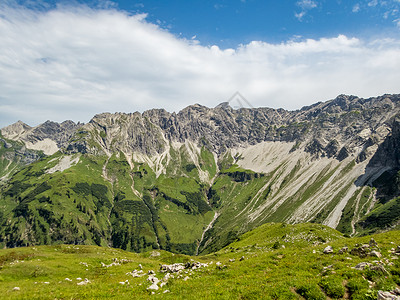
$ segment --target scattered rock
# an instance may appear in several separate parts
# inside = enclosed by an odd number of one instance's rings
[[[359,270],[363,270],[367,267],[373,266],[371,265],[373,264],[366,262],[362,262],[358,264],[354,267],[354,269]]]
[[[152,251],[150,254],[150,257],[159,257],[161,255],[160,252],[156,251]]]
[[[126,284],[129,285],[129,281],[127,279],[126,281],[120,282],[119,283],[119,284],[124,285]]]
[[[229,259],[229,262],[235,262],[235,259]]]
[[[374,257],[381,258],[382,256],[380,252],[374,250],[370,252],[369,255]]]
[[[358,256],[361,258],[363,258],[367,256],[367,252],[366,252],[365,248],[361,247],[356,247],[358,248],[353,248],[350,252],[351,255]]]
[[[107,265],[102,262],[101,263],[102,267],[106,267],[107,268],[114,266],[118,266],[122,264],[125,264],[131,261],[132,260],[122,259],[114,258],[112,263],[108,265]],[[88,265],[85,263],[81,263],[79,264],[83,264],[87,267]]]
[[[159,288],[157,284],[155,283],[154,283],[147,288],[149,290],[158,290]]]
[[[66,281],[70,281],[71,283],[72,280],[68,278],[65,278]]]
[[[171,291],[167,290],[165,290],[163,291],[164,295],[165,293],[169,293]]]
[[[400,296],[398,296],[390,292],[386,291],[378,291],[377,298],[379,300],[400,300]]]
[[[147,279],[149,281],[153,283],[158,284],[159,280],[160,281],[157,277],[152,274],[150,274]]]
[[[160,271],[165,273],[169,272],[170,273],[175,273],[185,269],[185,265],[181,263],[174,263],[176,264],[166,265],[161,265],[160,267]]]
[[[369,246],[372,247],[377,247],[378,245],[376,241],[372,238],[371,239],[369,242]]]
[[[81,262],[78,264],[85,265],[83,266],[88,267],[88,264],[85,262]]]
[[[190,279],[187,275],[183,280],[186,281]]]
[[[131,275],[133,277],[141,277],[145,275],[142,270],[139,270],[139,271],[135,269],[136,270],[134,270],[131,272],[126,273],[126,275]]]
[[[112,264],[107,265],[102,262],[101,263],[102,267],[108,268],[113,266],[117,266],[121,264],[114,262],[110,263]]]
[[[163,281],[166,282],[171,278],[171,273],[168,273],[164,276]]]
[[[327,246],[323,251],[324,255],[325,254],[333,253],[333,250],[332,246]]]
[[[79,286],[84,285],[88,285],[86,284],[90,283],[90,279],[89,281],[86,277],[85,280],[82,281],[77,283],[77,285],[81,285]]]
[[[15,287],[14,286],[13,291],[20,291],[20,287]]]
[[[348,249],[349,251],[348,247],[342,247],[338,252],[339,254],[348,253]]]
[[[371,266],[370,269],[381,273],[384,274],[389,274],[389,272],[385,269],[383,265],[377,265],[375,266]]]

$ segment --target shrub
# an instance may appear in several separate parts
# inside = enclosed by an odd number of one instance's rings
[[[359,292],[359,291],[368,289],[369,286],[367,281],[364,279],[360,277],[354,277],[356,278],[352,278],[347,282],[346,287],[347,287],[350,294],[353,294]]]
[[[193,164],[189,164],[185,166],[186,172],[189,173],[194,169],[196,169],[196,166]]]
[[[327,298],[326,297],[317,284],[306,284],[301,286],[297,289],[297,293],[302,296],[306,299],[313,300],[324,300]]]
[[[272,248],[275,249],[281,248],[280,247],[281,245],[279,241],[277,241],[273,244]]]
[[[342,298],[343,297],[345,293],[345,289],[343,285],[342,286],[342,282],[341,278],[331,277],[325,277],[327,278],[323,278],[319,284],[324,291],[325,291],[326,295],[334,299]]]

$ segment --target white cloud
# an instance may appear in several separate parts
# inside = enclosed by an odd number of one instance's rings
[[[298,1],[296,4],[303,9],[311,9],[317,7],[317,3],[315,1],[309,0],[300,0],[302,1]]]
[[[352,11],[352,12],[356,13],[360,11],[360,3],[359,5],[358,3],[354,5]]]
[[[308,0],[299,0],[301,1],[297,1],[296,4],[298,6],[302,9],[302,11],[298,13],[295,13],[295,17],[301,22],[308,11],[312,9],[317,7],[317,3],[316,1]]]
[[[0,6],[0,122],[0,128],[20,119],[33,126],[48,119],[59,121],[70,119],[86,122],[96,113],[121,111],[128,112],[141,111],[153,108],[164,108],[170,111],[177,111],[190,104],[197,103],[212,107],[226,100],[236,91],[240,91],[254,106],[281,107],[288,109],[296,109],[318,101],[330,99],[341,93],[354,94],[365,97],[387,93],[399,93],[398,80],[400,76],[400,42],[396,40],[378,40],[371,43],[341,35],[335,38],[294,40],[278,44],[255,41],[234,49],[221,49],[217,46],[207,47],[200,45],[198,41],[180,39],[158,26],[147,22],[144,14],[131,16],[115,10],[93,10],[85,7],[73,8],[62,7],[48,12],[38,12],[25,9]]]
[[[372,0],[368,2],[368,6],[373,7],[377,6],[378,4],[378,0]]]
[[[307,12],[303,11],[299,13],[295,13],[295,17],[300,21],[302,21],[303,17],[307,14],[305,13]]]
[[[356,13],[362,10],[367,13],[371,14],[371,16],[377,16],[381,15],[382,19],[389,20],[396,24],[396,20],[400,17],[400,0],[365,0],[361,1],[354,5],[352,9],[353,13]]]

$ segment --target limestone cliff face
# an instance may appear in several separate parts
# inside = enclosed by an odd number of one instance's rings
[[[170,142],[183,142],[190,140],[219,154],[223,153],[228,149],[244,147],[266,141],[297,142],[298,146],[317,157],[334,157],[341,160],[353,154],[359,156],[358,160],[363,161],[372,155],[376,150],[378,145],[390,134],[394,117],[400,112],[400,95],[386,95],[379,97],[367,99],[361,99],[354,96],[339,95],[336,99],[306,107],[296,111],[288,111],[281,109],[260,108],[235,110],[227,105],[220,105],[214,108],[208,108],[197,104],[188,107],[177,113],[169,113],[161,109],[154,109],[141,113],[126,114],[122,113],[97,115],[76,134],[73,144],[68,146],[70,151],[98,151],[89,145],[89,140],[94,139],[102,145],[104,151],[140,152],[151,155],[162,153]]]

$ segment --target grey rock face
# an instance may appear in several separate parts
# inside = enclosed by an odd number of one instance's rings
[[[400,95],[385,95],[377,98],[361,99],[354,96],[339,95],[336,99],[293,111],[265,108],[248,109],[244,108],[235,110],[228,105],[219,105],[212,109],[198,104],[190,106],[177,113],[169,113],[162,109],[153,109],[143,113],[125,114],[103,114],[95,116],[88,124],[82,127],[91,134],[96,131],[100,134],[96,138],[106,151],[120,150],[130,152],[136,151],[150,155],[162,153],[166,148],[170,141],[183,142],[188,139],[217,153],[223,153],[226,149],[252,145],[265,141],[276,141],[297,142],[304,145],[304,150],[318,157],[334,157],[341,161],[350,155],[359,154],[359,160],[362,161],[370,157],[374,151],[367,150],[372,146],[381,143],[390,131],[391,125],[390,120],[400,112]],[[77,144],[71,148],[87,151],[87,140],[83,139],[79,148]]]
[[[66,147],[71,137],[82,124],[80,123],[76,124],[72,121],[66,121],[59,123],[48,121],[35,127],[31,127],[20,121],[18,122],[6,127],[1,129],[1,134],[6,138],[12,140],[33,143],[33,144],[39,141],[43,141],[45,139],[49,139],[55,142],[60,149]]]

